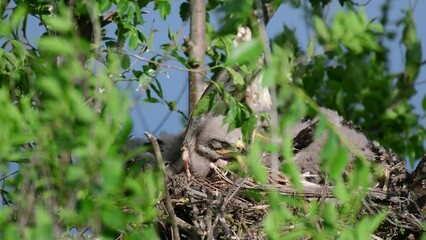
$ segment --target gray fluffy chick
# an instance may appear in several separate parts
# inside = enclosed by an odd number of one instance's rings
[[[135,168],[139,168],[142,170],[149,168],[154,168],[158,167],[158,163],[153,152],[151,145],[149,141],[137,138],[128,139],[126,152],[133,156],[126,164],[126,169]],[[180,155],[180,149],[182,145],[183,139],[183,133],[175,134],[161,133],[159,138],[157,139],[159,143],[162,156],[164,161],[166,173],[167,176],[171,176],[177,173],[178,169],[175,165],[181,165]]]
[[[294,155],[294,160],[304,174],[308,173],[314,176],[311,177],[307,177],[307,180],[317,183],[321,180],[320,174],[321,172],[321,162],[320,155],[324,146],[327,141],[327,134],[325,133],[315,139],[315,129],[319,119],[318,117],[296,124],[295,128],[301,130],[297,132],[293,131]],[[333,125],[341,132],[343,136],[347,138],[350,144],[366,158],[373,161],[378,159],[381,155],[385,153],[384,149],[368,140],[366,136],[361,131],[361,130],[349,122],[344,120],[337,112],[326,108],[320,108],[321,113],[325,115],[332,125]],[[349,155],[351,163],[355,158],[355,154],[351,151]]]
[[[238,128],[228,132],[228,124],[223,124],[224,116],[214,116],[206,119],[195,129],[191,129],[191,131],[196,131],[190,134],[193,136],[188,143],[188,153],[190,161],[190,168],[192,175],[200,177],[207,177],[211,172],[210,163],[217,163],[220,159],[220,162],[233,160],[235,153],[239,152],[240,153],[245,151],[244,147],[242,144],[242,136],[241,129]]]

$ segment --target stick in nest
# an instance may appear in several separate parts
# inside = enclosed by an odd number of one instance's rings
[[[164,199],[166,210],[171,218],[172,220],[172,238],[176,240],[180,240],[180,235],[176,215],[174,211],[173,206],[171,202],[171,198],[167,188],[167,183],[165,171],[165,167],[163,159],[161,153],[160,147],[156,138],[151,134],[147,132],[144,133],[152,144],[157,162],[163,174],[164,194],[165,199]]]

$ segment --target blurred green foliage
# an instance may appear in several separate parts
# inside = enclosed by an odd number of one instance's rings
[[[91,225],[90,232],[110,240],[124,232],[127,239],[152,239],[158,236],[156,230],[157,204],[163,194],[163,175],[155,171],[147,171],[142,174],[129,176],[125,171],[126,155],[121,151],[131,131],[128,98],[114,84],[121,80],[138,81],[139,87],[147,89],[147,102],[160,102],[175,110],[175,103],[166,101],[161,85],[156,78],[160,63],[166,59],[173,59],[185,66],[189,66],[181,46],[177,44],[177,34],[168,31],[170,42],[162,46],[163,52],[157,53],[140,69],[132,69],[132,53],[127,50],[143,52],[153,48],[153,38],[156,32],[142,33],[138,26],[144,23],[142,9],[151,2],[161,18],[166,19],[173,10],[169,1],[142,0],[138,1],[72,1],[41,1],[17,0],[0,4],[0,41],[0,157],[0,170],[8,173],[11,163],[19,163],[19,173],[1,178],[0,195],[4,206],[0,207],[0,239],[56,239],[69,236],[71,229],[82,233]],[[256,29],[253,41],[234,49],[232,42],[237,26],[244,24],[257,28],[256,19],[251,13],[254,5],[251,1],[209,0],[207,6],[210,15],[219,10],[226,16],[219,31],[207,22],[208,55],[211,59],[210,69],[215,75],[223,68],[227,69],[237,86],[244,86],[248,76],[260,72],[264,75],[264,86],[276,87],[279,111],[284,113],[279,120],[279,136],[284,144],[282,150],[256,139],[246,161],[252,167],[252,176],[260,182],[266,182],[266,172],[254,167],[263,150],[275,151],[286,158],[282,171],[288,175],[295,186],[301,189],[300,174],[292,158],[291,139],[282,133],[312,109],[318,112],[318,105],[337,109],[340,114],[360,125],[370,138],[378,141],[402,156],[417,160],[424,152],[425,128],[419,124],[420,118],[409,101],[416,92],[415,85],[420,68],[423,64],[420,43],[411,9],[406,9],[399,25],[403,32],[402,39],[393,39],[395,34],[388,29],[389,6],[384,8],[381,21],[369,19],[362,8],[352,5],[351,1],[338,1],[345,7],[337,12],[330,22],[324,20],[322,10],[332,1],[271,1],[274,8],[286,4],[305,10],[314,34],[308,46],[300,46],[293,30],[285,26],[272,43],[272,64],[261,69],[257,65],[261,46]],[[316,239],[336,238],[345,239],[367,239],[385,217],[385,213],[361,218],[357,217],[366,188],[372,184],[369,174],[371,165],[362,158],[356,161],[353,171],[345,182],[341,177],[346,165],[349,147],[322,117],[319,126],[330,135],[324,153],[324,171],[330,175],[329,181],[335,185],[336,202],[307,202],[304,198],[281,196],[272,190],[268,196],[270,211],[264,223],[265,232],[270,239],[283,239],[282,226],[292,226],[284,235],[290,239],[309,237]],[[242,129],[248,137],[255,125],[252,111],[218,84],[217,89],[227,107],[227,121]],[[389,50],[383,41],[400,41],[405,52],[405,70],[399,74],[389,71]],[[34,47],[29,42],[27,24],[30,19],[38,19],[46,31]],[[113,37],[106,37],[103,27],[111,22],[117,26]],[[183,2],[179,10],[181,18],[187,21],[189,14],[188,2]],[[211,110],[214,99],[208,99],[197,108],[202,112]],[[118,10],[109,21],[99,18],[99,14],[108,12],[111,8]],[[234,71],[233,64],[240,64],[242,71]]]
[[[28,1],[16,1],[17,6],[10,2],[9,10],[2,9],[3,20],[0,24],[2,48],[0,52],[2,59],[0,69],[1,134],[0,159],[1,169],[7,173],[11,162],[19,163],[19,172],[2,180],[2,197],[4,206],[0,207],[0,235],[2,239],[53,239],[66,238],[70,230],[82,234],[91,226],[89,233],[109,239],[114,239],[121,233],[131,230],[130,239],[152,238],[155,234],[156,205],[163,191],[162,174],[155,171],[147,171],[144,175],[128,176],[124,170],[126,156],[121,150],[126,143],[131,129],[131,120],[128,112],[130,107],[128,97],[116,87],[115,78],[120,76],[127,65],[128,56],[121,53],[117,47],[108,48],[111,39],[104,38],[106,50],[96,57],[92,50],[99,47],[93,40],[96,30],[87,35],[78,34],[76,26],[84,17],[90,27],[101,23],[97,17],[91,22],[89,14],[93,6],[95,13],[106,10],[114,3],[103,1],[80,7],[80,0],[74,9],[61,2],[48,3]],[[119,38],[130,39],[128,47],[134,49],[141,40],[139,31],[134,24],[142,22],[140,5],[133,3],[117,5],[120,12],[116,16],[120,25],[115,43],[119,43]],[[38,16],[48,31],[39,39],[36,46],[31,46],[26,38],[26,22],[30,16]],[[96,65],[94,58],[99,59],[104,65]]]

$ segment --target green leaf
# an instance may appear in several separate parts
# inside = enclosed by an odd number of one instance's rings
[[[46,239],[53,239],[52,232],[52,228],[53,226],[51,217],[48,212],[47,210],[40,206],[36,206],[36,218],[35,220],[36,226],[34,230],[32,238],[35,239],[41,239],[39,240]]]
[[[147,98],[143,100],[146,102],[152,103],[156,103],[160,102],[158,99],[154,98],[151,96],[151,92],[150,89],[148,89],[146,90]]]
[[[153,29],[150,33],[148,37],[147,42],[148,47],[152,48],[153,46],[154,38],[154,34],[159,31],[155,29]]]
[[[385,119],[393,120],[397,118],[398,117],[398,113],[392,109],[387,109],[384,116]]]
[[[329,173],[331,172],[331,169],[335,159],[341,146],[340,145],[337,136],[329,131],[328,134],[329,135],[320,155],[321,160],[322,158],[323,168],[324,170]]]
[[[161,101],[157,99],[152,97],[146,97],[148,98],[144,99],[144,102],[154,103],[158,103]]]
[[[104,12],[108,11],[111,7],[112,5],[112,1],[106,0],[100,0],[102,1],[98,1],[100,12]]]
[[[375,233],[374,232],[380,225],[384,220],[387,214],[383,213],[378,213],[380,214],[376,214],[373,216],[366,216],[356,223],[355,228],[356,232],[354,233],[356,234],[355,239],[366,239],[371,238],[371,234]]]
[[[166,103],[170,111],[176,111],[177,102],[175,101],[166,101]]]
[[[330,178],[334,180],[339,180],[344,172],[348,162],[349,156],[348,151],[346,148],[346,147],[341,146],[338,150],[335,157],[332,158],[330,170]]]
[[[138,38],[141,44],[142,43],[143,43],[147,41],[147,40],[144,34],[138,29],[137,28],[137,32]]]
[[[6,23],[7,22],[0,21],[0,36],[10,36],[10,35],[12,32],[12,26],[11,28],[10,24]]]
[[[16,59],[19,59],[21,65],[25,59],[27,52],[25,48],[21,42],[14,40],[12,40],[10,41],[13,47],[13,52]]]
[[[126,16],[130,16],[125,19],[126,23],[130,25],[134,25],[134,23],[133,19],[135,19],[135,9],[134,4],[131,3],[128,9],[126,14],[128,15]]]
[[[281,167],[283,173],[289,176],[291,182],[294,186],[297,189],[301,190],[302,188],[301,178],[300,174],[300,170],[299,168],[292,158],[288,159],[285,160]]]
[[[308,58],[308,63],[314,55],[315,53],[315,42],[313,38],[310,38],[309,43],[308,41],[307,52],[306,54]]]
[[[170,28],[170,27],[169,25],[167,32],[168,39],[171,41],[173,41],[174,37],[173,38],[173,34]]]
[[[138,79],[138,88],[146,88],[151,82],[153,78],[153,77],[147,74],[142,74]]]
[[[27,13],[27,9],[25,4],[19,4],[13,11],[10,17],[9,23],[12,28],[16,28],[20,23],[21,21]]]
[[[119,13],[124,15],[126,13],[129,6],[129,1],[118,1],[117,8],[117,10]]]
[[[317,138],[321,136],[323,134],[328,131],[329,127],[327,118],[322,114],[319,114],[318,117],[319,117],[319,121],[316,126],[315,131],[315,138]]]
[[[160,15],[163,20],[165,20],[168,15],[169,15],[171,10],[171,6],[168,0],[157,0],[159,1],[155,1],[154,11],[155,10],[159,10]]]
[[[231,51],[230,55],[226,63],[227,66],[239,65],[244,63],[257,61],[262,51],[262,45],[260,41],[258,40],[253,40],[251,41],[242,43],[241,45]]]
[[[268,175],[265,168],[261,165],[262,153],[262,142],[257,140],[252,144],[249,153],[246,159],[246,162],[252,174],[251,176],[258,182],[264,184],[268,183]]]
[[[190,8],[188,7],[190,7],[188,2],[184,2],[180,5],[180,9],[179,13],[182,20],[183,21],[187,21],[189,18],[189,14]]]
[[[231,124],[236,120],[238,113],[239,109],[238,107],[238,103],[233,96],[232,97],[229,93],[225,92],[224,95],[224,99],[227,103],[229,108],[229,110],[226,115],[223,121],[225,123],[229,123],[231,129],[228,130],[232,130],[234,125],[235,124]],[[238,126],[238,123],[237,124]]]
[[[5,227],[6,225],[4,236],[3,234],[4,239],[16,239],[16,236],[18,236],[22,233],[18,228],[17,224],[5,224]]]
[[[407,10],[404,21],[405,25],[404,27],[402,41],[406,48],[406,73],[408,76],[410,81],[412,81],[417,77],[422,59],[422,55],[421,44],[417,36],[416,27],[412,12],[411,10]]]
[[[131,62],[129,55],[125,54],[123,54],[121,60],[121,68],[126,69],[126,70],[130,68]]]
[[[70,16],[64,15],[66,16],[60,15],[50,15],[52,16],[47,16],[43,17],[43,21],[45,21],[50,29],[58,32],[65,33],[69,32],[74,29],[74,24]]]
[[[57,80],[52,77],[50,77],[46,76],[39,79],[39,80],[37,83],[41,90],[42,89],[47,94],[59,99],[63,94],[62,89]]]
[[[268,67],[264,68],[263,72],[258,73],[261,74],[263,74],[262,82],[262,86],[268,87],[275,86],[276,82],[277,67],[266,66]]]
[[[125,220],[126,220],[125,216],[123,216],[123,212],[119,207],[112,203],[112,201],[105,201],[105,203],[103,203],[101,215],[102,221],[105,225],[112,229],[120,231],[124,230],[126,224]]]
[[[69,183],[73,185],[73,184],[77,183],[86,177],[86,173],[83,167],[74,165],[72,165],[66,168],[66,179]]]
[[[67,92],[70,100],[70,106],[75,117],[80,121],[89,123],[95,120],[96,116],[92,109],[86,104],[81,93],[75,89],[72,89]]]
[[[326,41],[329,41],[330,37],[330,34],[326,25],[323,20],[319,17],[318,16],[314,16],[314,26],[316,31],[319,35],[322,38]]]
[[[368,29],[368,30],[373,31],[377,33],[384,33],[384,29],[382,25],[377,23],[371,23],[367,25]]]
[[[183,57],[179,55],[179,51],[176,49],[174,49],[171,54],[171,55],[177,59],[178,62],[187,67],[189,67],[189,64],[188,66],[186,58]]]
[[[243,139],[246,143],[250,142],[253,132],[255,129],[257,121],[256,116],[253,114],[251,114],[248,118],[243,120],[241,126],[241,130],[243,135]]]
[[[60,37],[50,36],[44,36],[46,37],[42,37],[39,41],[39,46],[42,51],[51,52],[49,53],[55,54],[68,55],[73,55],[75,52],[75,48],[73,44],[68,40]]]
[[[334,227],[338,224],[338,213],[337,208],[334,204],[330,203],[326,203],[325,205],[324,203],[323,216],[324,224],[329,226]]]
[[[234,82],[238,85],[244,85],[244,79],[240,73],[236,71],[231,67],[228,66],[224,68],[226,68],[226,69],[230,74]]]
[[[213,107],[216,101],[217,92],[215,91],[211,91],[210,93],[203,95],[197,104],[194,110],[193,114],[194,116],[198,116],[205,113],[209,112]]]
[[[133,75],[137,78],[141,77],[144,73],[144,72],[138,70],[132,69],[132,71]]]
[[[101,171],[102,181],[102,185],[104,193],[105,194],[113,194],[119,189],[121,182],[121,176],[123,172],[123,167],[121,163],[120,162],[113,159],[105,159],[102,163],[100,171]]]
[[[160,83],[157,78],[154,77],[153,79],[155,83],[155,85],[151,82],[150,86],[158,96],[162,99],[164,98],[162,88]]]
[[[343,112],[345,108],[344,107],[344,93],[342,89],[339,89],[337,92],[335,102],[337,109]]]
[[[129,38],[129,49],[131,50],[135,50],[138,44],[140,43],[139,38],[137,31],[132,31]]]
[[[342,181],[337,181],[335,182],[335,186],[333,192],[337,199],[344,203],[350,200],[350,196],[351,192],[348,192],[347,185],[346,187],[344,180],[343,182],[343,178]]]
[[[426,111],[426,96],[424,96],[422,102],[422,106],[424,111]]]

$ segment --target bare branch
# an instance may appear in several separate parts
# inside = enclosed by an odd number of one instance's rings
[[[156,138],[151,134],[147,132],[144,133],[152,144],[154,151],[155,156],[158,163],[158,165],[162,171],[164,175],[164,195],[165,199],[164,200],[165,206],[168,213],[172,220],[173,239],[178,240],[180,240],[180,236],[179,229],[177,221],[177,218],[172,204],[170,195],[168,191],[166,176],[164,162],[161,153],[160,147]]]
[[[171,65],[165,64],[161,62],[148,59],[136,54],[130,52],[120,51],[120,53],[128,55],[133,57],[139,60],[146,62],[151,63],[159,67],[168,68],[174,69],[182,71],[195,73],[202,74],[203,78],[204,79],[206,75],[205,72],[205,67],[203,72],[199,69],[191,69],[183,68]]]
[[[269,19],[268,17],[270,13],[267,10],[262,0],[256,0],[256,8],[259,32],[260,38],[262,42],[263,46],[264,54],[264,58],[266,66],[271,66],[272,62],[272,57],[271,50],[269,46],[269,42],[266,31],[266,24]],[[271,139],[272,143],[277,144],[278,142],[277,134],[278,130],[278,112],[277,107],[276,90],[274,85],[269,88],[269,93],[271,97]],[[272,157],[271,165],[272,173],[272,179],[275,181],[277,178],[276,174],[279,168],[278,154],[273,152]]]

